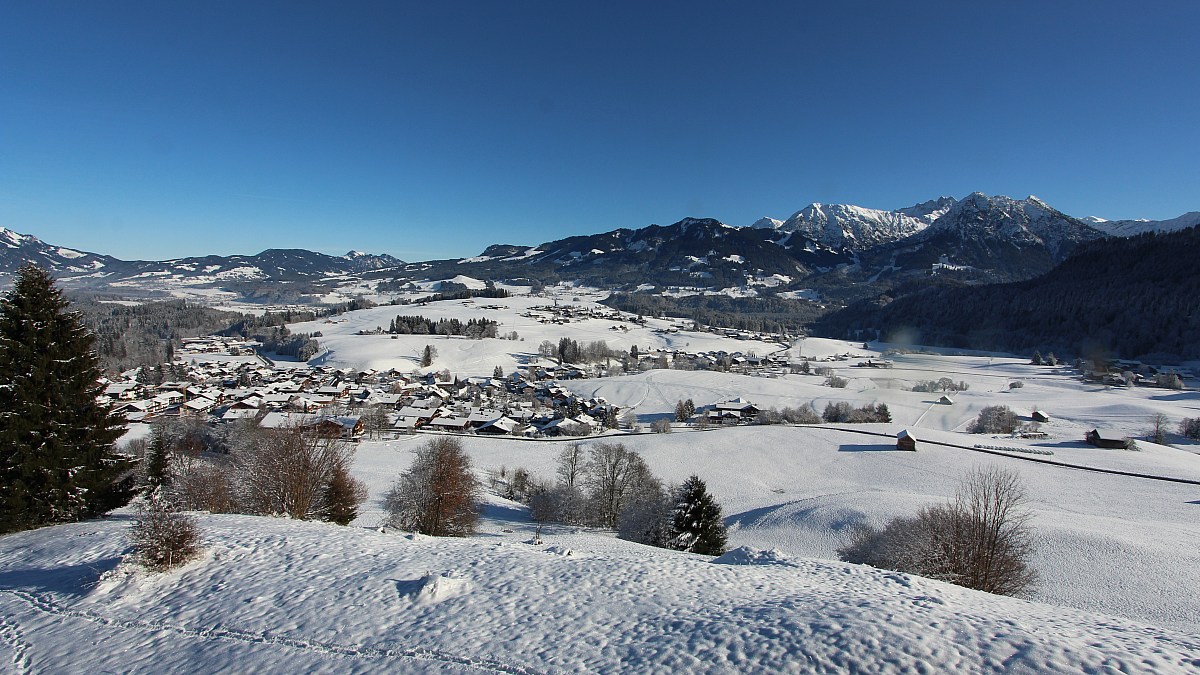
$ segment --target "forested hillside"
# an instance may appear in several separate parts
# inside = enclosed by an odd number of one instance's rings
[[[83,297],[73,297],[71,309],[82,312],[84,325],[96,336],[95,348],[101,360],[101,367],[108,371],[120,371],[142,365],[157,365],[169,360],[171,351],[181,338],[211,334],[244,317],[240,314],[221,311],[180,301],[172,301],[138,304],[126,304]]]
[[[1047,274],[1022,282],[981,286],[955,286],[940,284],[914,290],[915,284],[871,300],[861,301],[823,317],[815,325],[815,332],[826,336],[883,339],[963,348],[1025,352],[1039,349],[1077,356],[1104,355],[1165,361],[1200,358],[1200,275],[1194,253],[1200,246],[1200,227],[1167,234],[1146,234],[1131,238],[1112,238],[1084,244],[1067,260]]]

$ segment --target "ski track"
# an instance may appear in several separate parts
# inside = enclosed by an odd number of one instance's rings
[[[182,636],[204,640],[216,638],[251,644],[279,645],[313,653],[355,659],[430,661],[465,667],[483,672],[513,675],[537,675],[539,671],[498,661],[460,656],[426,648],[412,647],[383,649],[359,645],[349,645],[276,635],[266,632],[255,632],[219,626],[205,629],[196,629],[173,625],[163,622],[112,618],[93,612],[68,608],[59,604],[46,594],[37,594],[10,589],[0,589],[4,593],[18,600],[35,611],[58,617],[73,618],[104,626],[143,631],[168,631]],[[0,641],[14,645],[13,661],[19,672],[28,672],[28,645],[20,639],[19,626],[8,619],[0,618]]]

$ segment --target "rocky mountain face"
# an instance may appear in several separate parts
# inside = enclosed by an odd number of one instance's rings
[[[899,240],[917,233],[929,226],[930,221],[922,217],[916,217],[895,211],[884,211],[849,205],[812,203],[781,223],[770,219],[763,219],[755,223],[754,227],[762,229],[769,228],[782,234],[796,234],[835,250],[861,251],[879,245]]]
[[[977,281],[1014,281],[1044,273],[1063,260],[1081,243],[1103,237],[1104,233],[1083,221],[1064,214],[1032,196],[1022,200],[974,193],[952,204],[926,228],[918,233],[874,250],[868,258],[871,263],[897,271],[953,272]]]

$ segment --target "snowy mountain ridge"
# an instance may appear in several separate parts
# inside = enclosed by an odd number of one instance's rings
[[[853,205],[812,203],[781,222],[768,218],[760,219],[751,227],[768,228],[786,234],[799,234],[816,242],[834,249],[860,250],[905,238],[922,230],[929,225],[929,221],[898,212],[877,210]]]

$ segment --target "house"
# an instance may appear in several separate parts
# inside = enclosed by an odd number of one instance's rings
[[[1088,443],[1099,448],[1128,449],[1130,441],[1127,436],[1110,430],[1092,429],[1085,434],[1085,438]]]
[[[486,423],[476,429],[476,434],[487,435],[511,435],[517,429],[522,426],[521,423],[505,416],[503,416]]]
[[[735,417],[741,420],[747,420],[754,419],[759,414],[759,410],[755,405],[744,399],[740,397],[727,401],[719,402],[714,405],[713,410],[717,412],[719,417],[724,420],[731,417]]]
[[[943,395],[936,401],[938,404],[949,405],[953,405],[953,399],[947,395]]]
[[[897,450],[912,451],[917,451],[917,440],[913,434],[908,430],[904,429],[897,434],[897,441],[896,446]]]
[[[1033,421],[1041,423],[1046,423],[1050,421],[1049,415],[1041,410],[1034,410],[1031,416]]]

